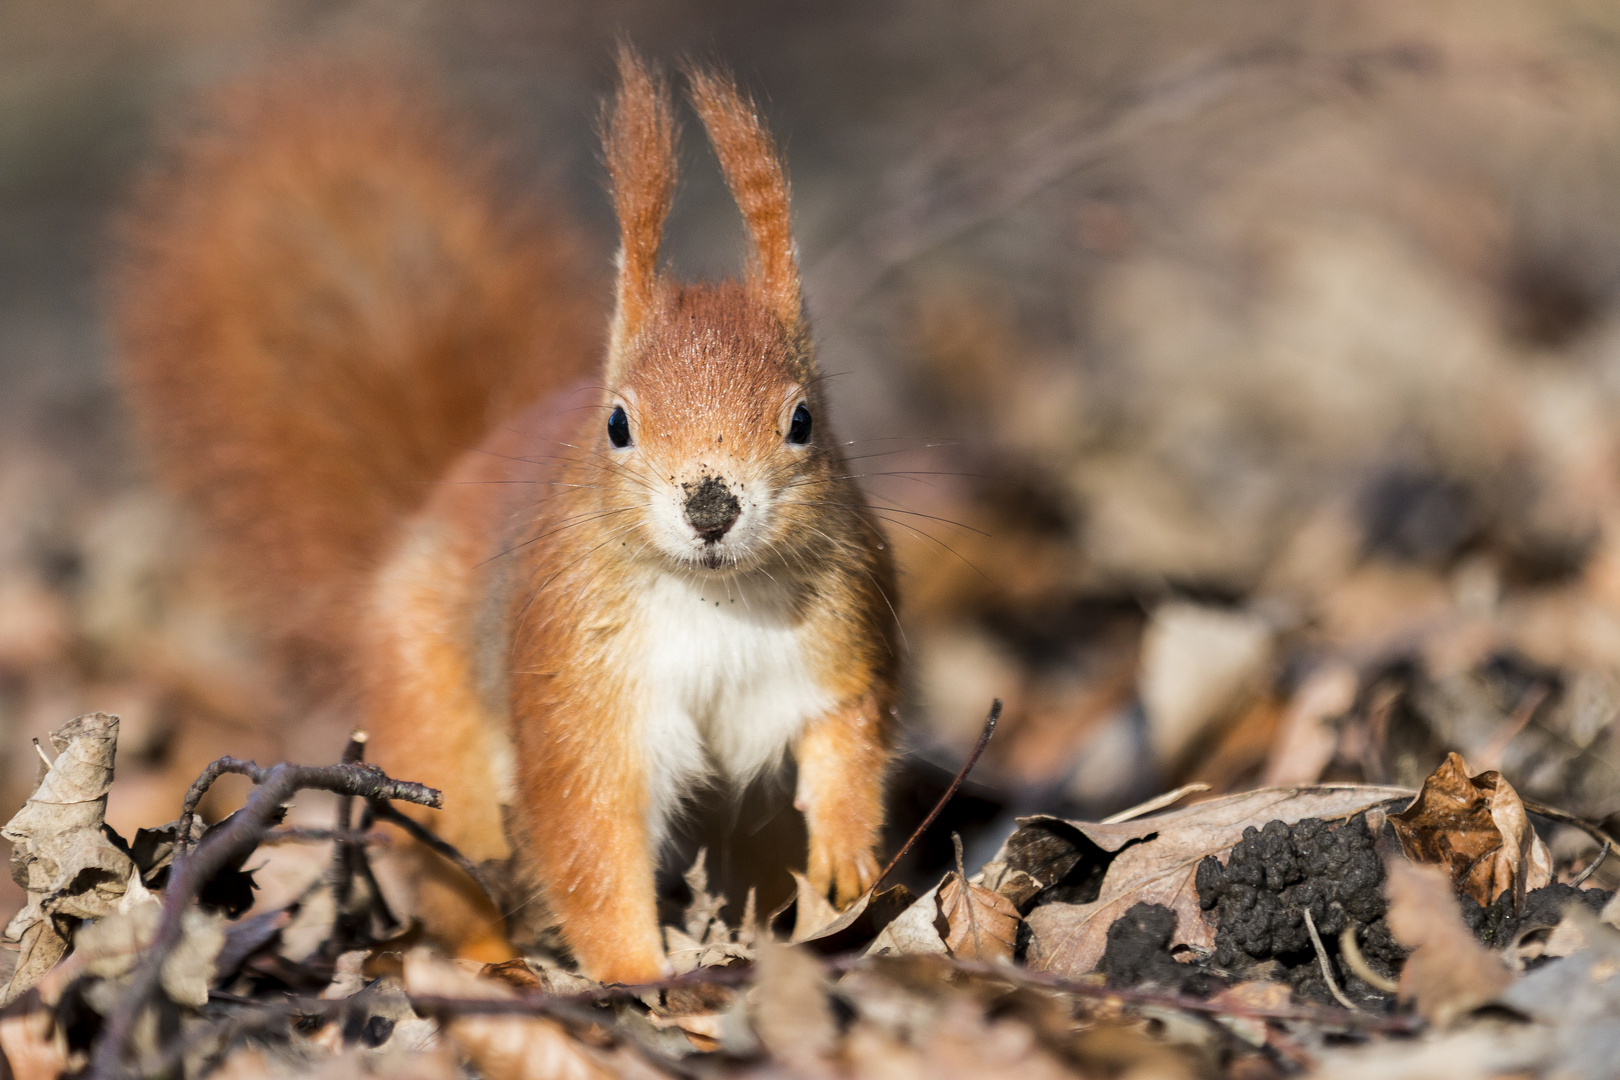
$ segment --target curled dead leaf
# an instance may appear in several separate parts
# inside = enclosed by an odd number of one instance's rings
[[[28,893],[28,903],[5,927],[4,940],[20,943],[20,955],[12,977],[0,999],[0,1005],[11,1002],[40,979],[66,953],[71,920],[96,919],[111,913],[124,891],[133,869],[132,861],[101,833],[112,778],[119,721],[116,716],[99,712],[78,717],[49,736],[57,756],[23,807],[0,831],[13,844],[12,876]]]
[[[1417,798],[1405,810],[1390,819],[1406,855],[1415,862],[1444,866],[1456,887],[1485,907],[1510,888],[1516,898],[1551,881],[1552,865],[1550,852],[1531,826],[1522,801],[1508,781],[1494,770],[1471,776],[1465,759],[1453,753],[1427,778]]]

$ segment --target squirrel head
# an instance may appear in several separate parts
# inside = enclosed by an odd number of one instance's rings
[[[788,186],[774,145],[753,107],[728,77],[689,69],[690,99],[715,149],[727,184],[742,213],[750,243],[749,269],[742,281],[683,284],[658,269],[663,228],[676,182],[676,125],[666,84],[626,47],[618,57],[620,87],[607,116],[604,143],[620,228],[615,312],[611,328],[600,421],[587,448],[603,466],[603,510],[632,509],[640,552],[685,570],[724,574],[784,561],[830,543],[827,508],[852,501],[838,497],[845,470],[840,449],[830,437],[804,309],[791,225]]]

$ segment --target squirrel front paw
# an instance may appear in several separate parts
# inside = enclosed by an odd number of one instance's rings
[[[880,869],[871,849],[864,847],[854,847],[847,850],[837,850],[833,845],[812,843],[807,871],[809,882],[819,894],[829,897],[837,908],[843,909],[867,890],[877,878]]]

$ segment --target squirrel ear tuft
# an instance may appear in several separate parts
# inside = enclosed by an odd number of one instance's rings
[[[801,332],[803,319],[802,291],[791,227],[789,187],[774,143],[754,107],[728,76],[690,66],[686,71],[690,89],[690,97],[714,147],[727,185],[742,214],[752,243],[750,286],[791,332]]]
[[[677,172],[675,147],[678,134],[667,85],[660,71],[647,65],[628,44],[620,44],[617,58],[619,89],[605,116],[603,143],[620,230],[615,312],[610,343],[610,382],[625,347],[641,328],[653,309],[658,283],[658,263],[664,225],[671,205]]]

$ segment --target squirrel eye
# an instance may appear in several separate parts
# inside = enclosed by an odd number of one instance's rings
[[[607,423],[607,430],[610,441],[615,448],[623,448],[629,445],[631,441],[630,429],[627,414],[622,406],[616,406],[610,416]]]
[[[801,402],[793,412],[787,438],[788,443],[800,445],[808,443],[812,429],[812,416],[806,405]]]

